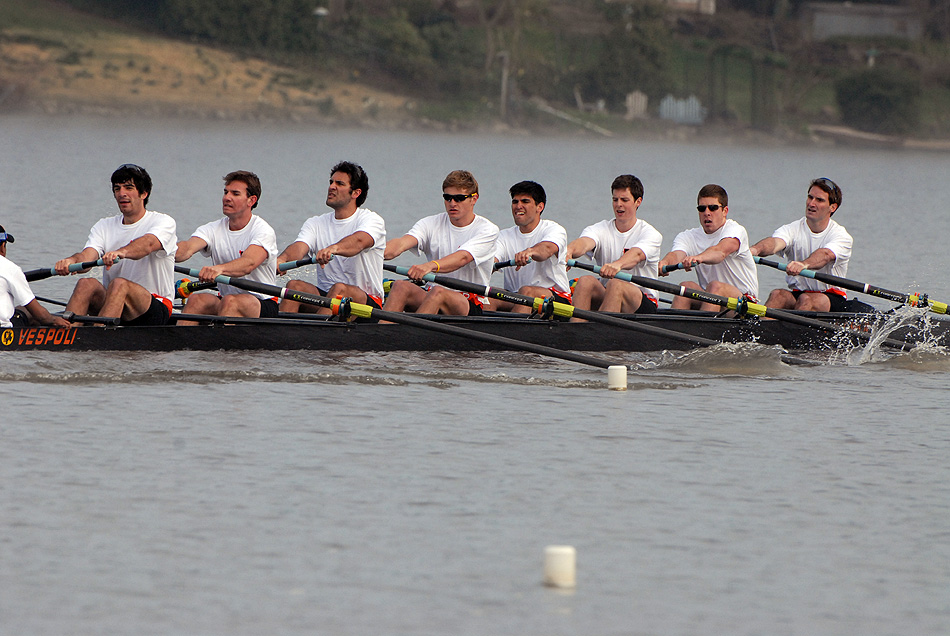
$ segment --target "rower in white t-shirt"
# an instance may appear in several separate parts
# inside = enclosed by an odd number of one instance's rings
[[[658,298],[656,290],[641,287],[614,277],[621,271],[637,276],[656,279],[662,236],[652,225],[636,217],[643,200],[643,184],[636,176],[627,174],[616,177],[611,184],[612,204],[615,218],[602,221],[584,229],[580,236],[568,245],[566,259],[575,259],[588,254],[601,267],[600,276],[582,276],[577,279],[573,294],[573,304],[580,309],[591,309],[607,312],[642,313],[656,313]]]
[[[683,231],[674,238],[672,249],[659,263],[658,272],[662,277],[669,274],[662,269],[668,265],[682,264],[687,272],[696,268],[698,283],[687,281],[682,285],[694,289],[698,288],[723,297],[742,297],[757,303],[758,282],[755,264],[749,249],[748,235],[744,227],[728,217],[728,195],[720,185],[709,184],[700,189],[697,200],[700,227]],[[699,309],[716,312],[721,306],[710,303],[703,303],[677,295],[672,304],[673,309]]]
[[[846,278],[853,240],[847,230],[831,218],[841,204],[842,194],[837,184],[826,178],[817,178],[810,183],[807,195],[805,217],[776,229],[772,236],[761,240],[750,248],[753,256],[765,256],[780,254],[786,258],[786,280],[788,289],[772,289],[765,306],[782,309],[795,309],[813,311],[848,311],[846,291],[811,278],[800,276],[800,272],[805,269]]]
[[[118,215],[101,219],[92,227],[84,249],[54,265],[57,275],[69,275],[69,265],[101,259],[105,266],[101,281],[88,277],[79,279],[65,309],[74,314],[119,318],[124,325],[161,325],[169,321],[174,293],[174,258],[177,245],[176,224],[171,216],[146,209],[152,186],[151,178],[142,167],[132,164],[123,164],[111,176],[113,194],[119,209]]]
[[[474,207],[479,195],[477,181],[469,171],[457,170],[448,174],[442,184],[445,213],[422,218],[403,236],[388,242],[385,252],[385,259],[390,260],[409,250],[426,255],[428,262],[411,266],[408,272],[409,279],[421,281],[427,273],[451,273],[454,278],[485,286],[489,286],[494,262],[495,244],[499,231],[497,226],[487,219],[475,214]],[[388,311],[411,311],[428,314],[473,315],[481,314],[488,298],[475,294],[458,292],[433,284],[420,287],[412,282],[403,280],[394,282],[384,307]]]
[[[533,181],[522,181],[509,188],[511,199],[511,209],[515,225],[500,231],[496,243],[495,262],[506,262],[514,260],[515,265],[504,268],[504,289],[535,297],[552,297],[556,302],[571,303],[571,293],[566,271],[565,253],[567,242],[567,231],[558,223],[541,217],[546,205],[546,193],[541,185]],[[491,310],[530,314],[532,307],[491,298],[488,303]]]
[[[0,225],[0,327],[26,327],[32,325],[47,325],[68,327],[69,323],[61,317],[51,315],[34,296],[23,272],[16,264],[6,258],[7,252],[7,243],[15,243],[15,238]]]
[[[199,251],[212,259],[212,265],[201,267],[198,278],[204,282],[213,282],[217,276],[238,277],[270,285],[275,284],[277,245],[275,232],[269,224],[253,212],[259,201],[262,190],[259,178],[252,172],[241,170],[230,173],[223,178],[225,183],[222,204],[224,218],[199,226],[188,240],[179,242],[175,257],[176,262],[186,261]],[[254,292],[248,292],[230,285],[219,285],[216,293],[196,293],[188,297],[184,308],[186,313],[227,316],[274,318],[278,316],[278,305],[274,297]],[[177,321],[181,325],[197,324],[190,321]]]
[[[368,177],[362,167],[344,160],[331,168],[326,204],[333,211],[307,219],[296,238],[277,258],[277,264],[299,260],[309,254],[320,267],[315,285],[300,279],[288,281],[287,288],[330,297],[342,296],[358,303],[381,308],[383,295],[382,271],[383,253],[386,246],[386,230],[383,218],[371,210],[361,207],[365,201],[369,190]],[[285,298],[280,303],[280,311],[329,314],[333,311],[328,308],[320,308]]]

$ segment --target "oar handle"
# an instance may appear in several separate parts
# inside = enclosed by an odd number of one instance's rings
[[[768,266],[783,271],[787,271],[787,264],[768,260],[755,255],[754,259],[755,263]],[[798,275],[818,280],[820,280],[817,272],[804,268]]]
[[[23,272],[28,282],[32,282],[49,278],[56,275],[56,268],[41,268]],[[73,273],[91,268],[97,266],[104,266],[102,258],[97,260],[72,264],[68,267],[68,272]]]
[[[215,282],[207,282],[187,280],[182,279],[177,281],[175,287],[175,296],[178,298],[188,298],[193,292],[216,287],[217,283]]]
[[[665,265],[662,267],[664,273],[669,273],[679,269],[686,269],[682,262],[680,262],[675,264]]]
[[[517,267],[518,265],[513,257],[511,259],[504,261],[500,261],[493,264],[493,271],[509,267]],[[529,259],[529,263],[530,261],[533,259]]]
[[[309,265],[315,262],[312,256],[294,261],[290,261],[280,264],[278,268],[280,272],[284,272],[303,266]]]

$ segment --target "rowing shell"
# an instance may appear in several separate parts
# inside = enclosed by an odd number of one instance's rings
[[[288,319],[281,318],[244,324],[209,324],[193,327],[163,326],[54,328],[50,327],[0,328],[0,351],[29,350],[88,351],[273,350],[366,351],[477,351],[504,350],[501,346],[445,334],[433,333],[398,324],[351,323],[322,319]],[[695,346],[683,341],[621,329],[601,323],[552,321],[507,314],[488,314],[480,317],[435,316],[430,319],[491,334],[567,350],[640,352],[691,349]],[[789,351],[816,350],[859,344],[812,328],[782,322],[718,317],[711,313],[662,311],[656,314],[638,315],[617,315],[641,323],[721,342],[755,342],[766,345],[778,345]],[[870,333],[874,320],[863,314],[807,313],[813,317]],[[932,318],[928,341],[945,345],[950,321]],[[921,339],[916,329],[905,327],[889,336],[915,343]]]

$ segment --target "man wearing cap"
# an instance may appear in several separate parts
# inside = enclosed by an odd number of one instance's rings
[[[16,242],[14,236],[6,232],[0,224],[0,327],[22,327],[41,324],[55,326],[69,326],[68,322],[60,317],[51,315],[34,296],[22,271],[16,264],[6,258],[7,244]]]
[[[788,289],[773,289],[765,305],[773,308],[815,311],[848,311],[846,291],[798,274],[805,269],[841,277],[846,277],[853,239],[846,229],[831,218],[842,202],[841,189],[828,178],[819,178],[811,181],[807,195],[805,216],[794,222],[778,228],[772,236],[761,240],[749,249],[754,256],[767,256],[779,253],[789,260],[786,267]]]
[[[89,277],[79,280],[65,309],[75,314],[119,318],[124,325],[161,325],[169,321],[174,293],[174,259],[177,247],[176,224],[171,216],[146,209],[152,186],[151,178],[144,169],[134,164],[123,164],[111,176],[113,194],[119,209],[119,214],[99,220],[91,230],[85,246],[81,251],[56,263],[54,267],[58,275],[68,275],[68,265],[102,259],[105,266],[101,281]]]

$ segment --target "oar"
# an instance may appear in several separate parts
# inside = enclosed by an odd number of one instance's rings
[[[569,304],[552,301],[553,315],[566,318],[575,317],[662,337],[694,345],[705,346],[720,344],[719,341],[691,335],[654,326],[641,324],[611,315],[593,311],[579,309]],[[528,296],[489,286],[484,286],[450,277],[431,273],[424,276],[425,280],[450,288],[474,294],[487,296],[495,299],[532,307],[537,312],[543,314],[547,302],[545,298]],[[408,276],[408,268],[384,263],[383,269]]]
[[[857,281],[807,269],[803,269],[799,275],[821,281],[827,284],[878,297],[888,300],[917,307],[928,307],[933,313],[948,314],[948,304],[929,300],[927,296],[915,293],[909,294],[885,289]],[[786,272],[786,264],[769,260],[757,256],[753,258],[756,263],[778,269]]]
[[[41,268],[28,271],[24,273],[28,282],[32,282],[42,280],[56,275],[56,268]],[[68,271],[71,273],[91,268],[97,266],[104,266],[102,258],[98,260],[72,264],[68,266]]]
[[[331,309],[336,313],[349,311],[350,315],[367,319],[378,319],[412,326],[422,329],[450,334],[463,338],[473,339],[548,356],[606,369],[612,366],[624,366],[612,361],[494,335],[437,322],[399,312],[384,311],[370,306],[349,301],[345,303],[339,299],[334,299],[249,280],[224,276],[217,276],[216,281],[222,284],[228,284],[246,290],[292,300],[298,302]],[[187,268],[182,266],[174,266],[177,272],[196,277],[200,270]]]
[[[40,301],[45,303],[57,305],[65,307],[68,303],[62,301],[48,298],[40,296],[35,296],[36,299]]]
[[[681,269],[686,269],[682,262],[674,264],[670,265],[664,265],[662,269],[664,273],[669,273],[676,270]]]
[[[750,302],[744,299],[722,297],[702,290],[633,275],[620,271],[615,277],[641,286],[707,303],[716,304],[735,311],[740,314],[749,314],[771,318],[855,337],[868,342],[871,338],[871,334],[855,331],[823,321]],[[567,261],[568,266],[599,273],[601,267],[588,263],[579,262],[572,259]],[[903,350],[914,345],[886,337],[881,343]]]
[[[307,257],[294,261],[290,261],[280,264],[278,268],[280,272],[285,272],[292,269],[312,264],[315,262],[313,257]]]

